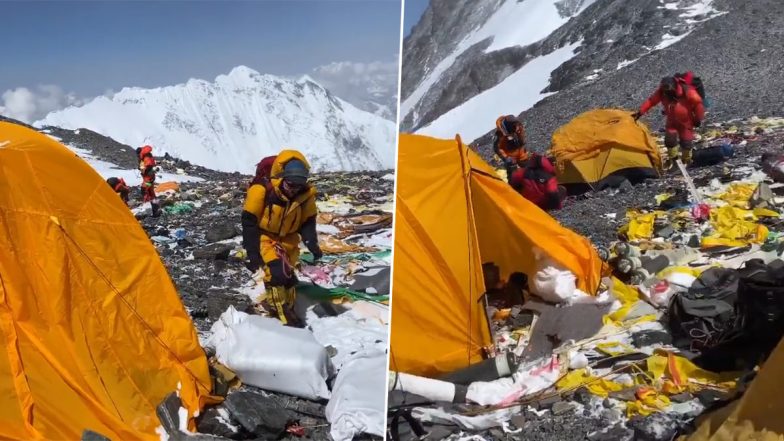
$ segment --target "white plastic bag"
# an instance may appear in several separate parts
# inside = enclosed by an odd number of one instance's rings
[[[336,441],[349,441],[361,433],[368,433],[383,437],[385,432],[386,414],[385,402],[386,378],[387,372],[386,353],[378,351],[350,359],[344,364],[337,377],[333,389],[333,393],[325,411],[327,419],[331,424],[331,436]]]
[[[239,312],[231,306],[212,327],[213,334],[206,344],[215,349],[218,360],[236,373],[242,382],[264,389],[314,400],[330,398],[330,393],[326,381],[333,369],[326,348],[319,344],[308,330],[283,326],[278,320],[260,316],[254,316]]]

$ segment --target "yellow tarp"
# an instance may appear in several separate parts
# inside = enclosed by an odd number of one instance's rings
[[[156,439],[155,429],[159,424],[154,407],[181,384],[181,398],[191,417],[209,397],[211,385],[207,362],[193,326],[164,267],[143,229],[101,176],[64,146],[44,135],[18,125],[0,122],[0,307],[0,338],[5,348],[0,354],[0,439],[41,440],[79,439],[86,428],[115,440]]]
[[[628,110],[612,109],[597,109],[580,114],[568,123],[556,130],[552,137],[551,152],[555,156],[559,182],[564,184],[583,183],[595,183],[617,171],[629,168],[650,168],[661,171],[661,161],[659,149],[656,142],[644,124],[634,121]]]
[[[757,218],[753,211],[746,210],[728,205],[721,207],[711,209],[710,216],[710,221],[715,232],[701,241],[702,246],[715,246],[719,245],[732,246],[744,246],[750,243],[754,243],[759,244],[764,243],[768,235],[768,229],[763,225],[754,222]]]
[[[484,348],[491,344],[486,315],[480,299],[484,292],[482,264],[488,262],[498,265],[503,278],[518,270],[533,276],[535,269],[532,248],[535,244],[550,253],[553,259],[576,274],[580,289],[594,294],[600,282],[602,263],[588,240],[561,226],[546,213],[525,199],[497,177],[492,169],[476,154],[458,141],[436,139],[423,136],[400,134],[396,202],[394,269],[390,369],[420,375],[432,376],[454,370],[482,360]]]

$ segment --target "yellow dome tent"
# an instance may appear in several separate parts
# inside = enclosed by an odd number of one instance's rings
[[[535,245],[542,248],[556,261],[575,273],[582,291],[595,293],[600,283],[602,263],[588,240],[563,227],[549,215],[521,196],[498,177],[490,166],[458,140],[443,140],[415,135],[401,134],[399,138],[397,175],[390,370],[434,377],[483,360],[483,349],[492,343],[483,304],[480,300],[484,292],[482,263],[492,262],[500,267],[501,277],[506,278],[517,270],[533,276],[536,263],[532,250]]]
[[[0,307],[0,338],[5,346],[0,357],[0,438],[25,440],[80,439],[84,430],[91,430],[115,440],[158,439],[155,408],[166,395],[180,388],[180,396],[191,417],[210,397],[211,383],[207,361],[193,326],[164,267],[143,229],[101,176],[71,151],[43,134],[15,124],[0,122]]]
[[[643,178],[656,177],[660,175],[662,166],[659,148],[655,140],[643,123],[634,121],[629,111],[614,109],[598,109],[582,113],[563,126],[556,130],[552,137],[551,154],[556,158],[556,168],[559,183],[566,186],[588,186],[596,190],[601,189],[606,181],[613,176],[625,177],[633,182]]]

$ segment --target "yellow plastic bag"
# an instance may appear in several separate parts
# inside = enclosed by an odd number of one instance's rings
[[[623,390],[624,386],[616,382],[601,378],[589,375],[586,369],[580,369],[570,372],[559,380],[556,384],[557,391],[566,389],[571,390],[576,389],[582,386],[586,387],[592,394],[605,398],[612,392]]]
[[[627,237],[631,240],[650,239],[653,234],[653,227],[656,214],[654,213],[649,213],[647,214],[643,214],[632,217],[628,225]]]
[[[717,198],[722,200],[733,206],[743,208],[747,208],[750,200],[758,184],[748,183],[732,183],[726,191],[718,196]]]

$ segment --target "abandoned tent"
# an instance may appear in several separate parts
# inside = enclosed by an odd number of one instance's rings
[[[602,262],[588,240],[563,227],[549,215],[521,196],[498,177],[490,166],[458,139],[444,140],[416,135],[401,134],[399,139],[393,284],[393,310],[394,324],[391,335],[390,370],[417,375],[435,377],[481,361],[492,342],[482,299],[485,290],[482,266],[488,262],[498,266],[502,279],[520,271],[532,278],[538,269],[535,248],[576,276],[576,288],[595,295],[600,283]]]
[[[566,187],[571,195],[591,190],[599,191],[608,186],[615,186],[625,179],[635,184],[645,179],[659,177],[662,163],[658,146],[645,125],[634,120],[627,110],[607,109],[597,109],[582,113],[555,131],[552,137],[551,152],[556,160],[557,179],[560,184]]]
[[[15,124],[0,122],[0,263],[0,331],[5,347],[0,360],[0,438],[7,439],[79,439],[86,429],[113,439],[157,439],[156,428],[160,425],[154,409],[166,395],[177,390],[190,418],[210,399],[211,380],[206,359],[195,330],[164,267],[148,237],[128,209],[96,171],[61,144],[43,134]]]

